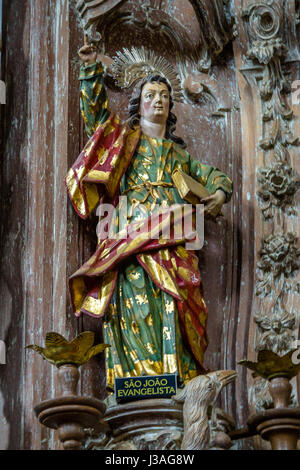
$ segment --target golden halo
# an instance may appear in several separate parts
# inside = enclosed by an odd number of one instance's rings
[[[173,66],[162,56],[156,56],[154,52],[143,47],[139,49],[133,47],[131,50],[124,48],[122,52],[118,51],[113,59],[114,61],[112,68],[113,74],[118,86],[122,88],[128,88],[138,81],[150,75],[156,74],[166,78],[172,89],[172,96],[175,101],[182,101],[183,96],[180,79]]]

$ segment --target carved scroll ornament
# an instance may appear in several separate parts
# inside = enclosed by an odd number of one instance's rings
[[[195,12],[195,16],[199,24],[199,39],[198,44],[195,44],[192,52],[190,45],[193,44],[193,39],[190,35],[188,30],[164,11],[154,2],[145,1],[140,6],[140,10],[134,13],[123,9],[119,11],[120,7],[129,3],[125,0],[78,0],[76,6],[83,29],[89,37],[90,41],[98,42],[101,38],[100,34],[97,30],[97,26],[105,16],[108,28],[111,19],[111,27],[117,27],[121,24],[134,24],[137,29],[142,29],[147,28],[161,34],[169,37],[176,46],[177,51],[189,50],[193,56],[198,65],[200,71],[207,70],[210,68],[212,60],[222,52],[224,48],[233,38],[233,19],[226,1],[222,0],[184,0],[191,4]]]
[[[97,30],[97,26],[100,18],[104,15],[108,13],[116,7],[121,5],[126,0],[79,0],[76,4],[76,9],[77,9],[82,26],[86,34],[88,35],[91,42],[97,42],[101,40],[101,34]]]

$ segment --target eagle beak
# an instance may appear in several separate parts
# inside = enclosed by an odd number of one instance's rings
[[[218,383],[216,394],[213,404],[213,407],[211,419],[212,427],[215,428],[217,427],[217,410],[215,407],[218,398],[223,388],[234,381],[237,375],[236,371],[232,370],[220,370],[222,371],[217,371],[213,373],[212,374]]]
[[[223,370],[225,371],[220,371],[220,381],[222,385],[222,388],[226,386],[234,381],[237,375],[236,371],[232,370],[226,370],[228,371]]]
[[[219,391],[220,391],[226,386],[230,383],[233,382],[237,375],[236,371],[232,370],[219,370],[221,371],[217,371],[207,374],[209,376],[211,375],[219,384]]]

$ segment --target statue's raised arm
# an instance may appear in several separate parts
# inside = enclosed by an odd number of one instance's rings
[[[108,67],[112,64],[113,60],[102,54],[98,54],[98,50],[96,46],[88,43],[87,37],[85,37],[85,45],[79,49],[78,54],[83,64],[80,70],[79,81],[80,79],[80,109],[85,125],[86,134],[90,137],[94,134],[98,126],[106,121],[110,114],[109,106],[106,92],[104,84],[104,65]]]

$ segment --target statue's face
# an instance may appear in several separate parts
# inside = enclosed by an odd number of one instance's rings
[[[141,95],[140,106],[140,116],[151,122],[165,124],[167,120],[169,113],[170,99],[170,95],[169,91],[165,83],[151,82],[153,83],[146,83],[143,87]]]

